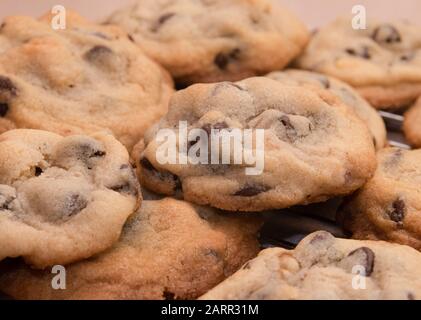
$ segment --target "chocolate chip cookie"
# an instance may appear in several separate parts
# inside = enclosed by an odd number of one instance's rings
[[[62,135],[90,133],[109,128],[117,138],[129,148],[142,137],[145,130],[150,124],[166,113],[168,100],[173,90],[169,74],[144,55],[138,47],[130,41],[126,33],[116,27],[91,24],[76,14],[67,9],[66,30],[54,30],[51,26],[51,16],[47,15],[38,21],[30,17],[16,16],[6,18],[0,27],[0,132],[4,130],[5,118],[19,128],[40,129],[55,132]]]
[[[405,150],[389,148],[378,153],[378,168],[374,176],[367,184],[345,203],[340,213],[340,217],[346,229],[352,233],[353,237],[357,239],[384,240],[405,244],[421,250],[421,150]]]
[[[418,273],[421,268],[421,253],[407,246],[399,245],[376,241],[365,241],[338,239],[326,232],[320,231],[307,236],[294,250],[287,250],[280,248],[273,248],[262,251],[257,258],[245,264],[243,268],[201,298],[212,300],[232,299],[301,300],[382,300],[394,299],[403,300],[416,300],[421,299],[421,281]]]
[[[366,100],[365,100],[351,87],[345,83],[337,79],[317,73],[299,70],[290,69],[283,72],[278,71],[268,74],[267,77],[278,81],[288,85],[295,85],[304,86],[309,88],[313,87],[327,89],[340,98],[345,104],[353,109],[362,120],[366,123],[370,130],[377,150],[384,148],[387,144],[387,135],[385,125],[381,117]]]
[[[406,112],[404,118],[403,129],[405,136],[407,140],[412,146],[417,148],[421,148],[421,95],[415,105]]]
[[[155,126],[148,131],[144,139],[132,150],[141,183],[146,187],[158,193],[170,195],[181,195],[187,200],[198,204],[209,205],[226,210],[257,211],[323,201],[337,195],[349,194],[364,184],[374,173],[376,165],[375,151],[371,136],[366,126],[355,114],[335,96],[325,90],[308,89],[295,86],[288,86],[268,78],[248,78],[237,83],[225,82],[214,84],[197,84],[176,93],[171,101],[168,114]],[[200,136],[183,139],[183,122],[186,126],[186,134],[200,132]],[[235,135],[244,135],[243,141],[232,143],[231,137]],[[161,140],[163,133],[174,136],[173,150],[169,138]],[[163,152],[178,156],[173,159],[160,159]],[[246,132],[252,133],[252,144],[246,145]],[[251,150],[256,159],[246,160],[246,156]],[[199,155],[202,161],[197,162],[194,155]],[[257,170],[260,163],[261,171]],[[263,136],[258,136],[263,130]]]
[[[55,275],[48,270],[35,272],[23,264],[12,260],[0,265],[0,289],[13,298],[22,299],[187,299],[196,298],[216,285],[237,270],[244,263],[257,255],[259,248],[256,234],[262,222],[255,217],[236,216],[208,208],[195,206],[183,201],[168,198],[157,201],[144,201],[140,210],[128,220],[124,228],[120,241],[107,251],[93,258],[66,266],[66,277],[67,285],[65,290],[54,290],[51,286],[52,279]]]
[[[118,239],[126,219],[135,212],[140,202],[140,190],[136,175],[129,162],[129,157],[126,148],[109,134],[101,133],[90,136],[77,135],[64,137],[46,131],[20,129],[8,131],[0,136],[0,259],[22,256],[26,262],[37,268],[41,268],[55,264],[64,264],[85,258],[109,248]]]
[[[295,16],[272,0],[237,0],[231,1],[215,0],[139,0],[134,5],[113,14],[106,22],[121,26],[131,35],[134,40],[147,54],[166,68],[180,85],[186,85],[201,82],[235,81],[276,70],[280,70],[302,51],[309,38],[309,34],[306,28]]]
[[[368,21],[367,29],[353,29],[351,19],[341,18],[323,28],[315,34],[305,52],[298,62],[299,66],[305,69],[325,73],[336,77],[352,85],[374,106],[380,109],[398,108],[407,106],[414,102],[417,97],[421,95],[421,27],[402,22],[385,23],[372,20]]]

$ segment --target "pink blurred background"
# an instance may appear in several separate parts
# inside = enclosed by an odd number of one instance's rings
[[[402,0],[398,1],[394,0],[278,0],[291,9],[303,19],[310,27],[314,27],[322,25],[332,20],[337,16],[349,13],[353,5],[361,4],[366,6],[369,17],[373,17],[386,20],[405,19],[421,24],[420,16],[421,10],[421,0]],[[55,5],[60,5],[77,10],[83,15],[89,18],[96,20],[104,18],[117,8],[133,3],[136,0],[28,0],[0,0],[0,19],[8,15],[14,15],[18,14],[38,16],[50,10]]]

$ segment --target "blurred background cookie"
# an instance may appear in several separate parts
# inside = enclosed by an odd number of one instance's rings
[[[284,67],[302,51],[308,40],[308,30],[296,17],[274,0],[234,0],[230,1],[220,0],[203,1],[191,0],[138,0],[136,4],[115,12],[106,23],[117,24],[124,28],[144,51],[168,70],[179,84],[186,85],[198,82],[234,81],[280,69]]]
[[[143,54],[141,50],[131,42],[126,33],[115,27],[94,25],[68,10],[66,20],[67,26],[65,30],[53,30],[50,25],[52,16],[48,15],[39,20],[22,16],[14,16],[4,19],[0,29],[0,117],[9,120],[19,128],[41,129],[55,132],[63,135],[89,133],[104,129],[110,129],[117,138],[129,149],[141,137],[148,126],[166,113],[168,100],[172,92],[172,81],[167,73]]]
[[[390,22],[379,22],[369,18],[367,29],[354,29],[350,18],[341,18],[321,28],[312,38],[304,53],[298,61],[298,66],[302,68],[328,74],[336,77],[348,83],[354,87],[374,106],[379,109],[395,109],[410,106],[421,94],[421,26],[400,21]]]

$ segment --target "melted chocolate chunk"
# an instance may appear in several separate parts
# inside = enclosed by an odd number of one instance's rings
[[[134,43],[135,41],[132,35],[130,34],[127,35],[127,36],[130,41]]]
[[[13,197],[2,197],[0,193],[0,210],[10,210],[10,204],[17,198]]]
[[[109,48],[105,46],[101,45],[96,45],[98,46],[95,46],[87,52],[86,52],[84,56],[85,58],[86,59],[90,61],[95,61],[101,59],[106,56],[113,54],[113,51]]]
[[[86,198],[79,194],[74,194],[69,197],[65,205],[66,209],[66,216],[69,217],[73,216],[77,214],[87,207],[88,202]]]
[[[237,49],[234,49],[228,53],[222,53],[222,52],[217,54],[214,59],[214,63],[218,66],[219,69],[224,70],[227,68],[228,64],[232,62],[234,60],[238,60],[241,52],[240,49],[236,48]]]
[[[163,298],[166,300],[175,300],[175,294],[172,292],[165,290],[164,290],[163,294]]]
[[[398,30],[393,26],[389,24],[383,24],[385,25],[378,26],[373,32],[372,37],[375,42],[382,44],[387,44],[398,43],[402,41],[401,35],[400,34]]]
[[[0,95],[3,93],[7,93],[12,96],[16,96],[17,92],[17,88],[16,87],[11,80],[7,77],[1,76],[0,74]]]
[[[322,84],[325,89],[330,89],[331,85],[330,81],[329,79],[325,77],[321,77],[319,80],[321,84]]]
[[[234,196],[247,197],[252,197],[268,191],[269,189],[268,187],[261,185],[245,185],[245,186],[235,193]]]
[[[361,265],[365,270],[365,276],[369,277],[372,273],[374,269],[375,255],[373,251],[369,248],[365,247],[362,247],[355,250],[348,254],[348,258],[356,259],[355,261],[355,265]]]
[[[40,176],[43,172],[42,168],[41,168],[37,166],[35,168],[35,176]]]
[[[175,13],[166,13],[162,15],[158,18],[158,19],[156,23],[152,26],[151,31],[153,32],[157,32],[161,27],[163,25],[174,16],[175,16]]]
[[[352,48],[348,48],[345,50],[349,55],[362,58],[367,60],[371,59],[371,56],[369,48],[370,47],[364,46],[357,50]]]
[[[208,124],[205,125],[201,128],[210,136],[212,132],[212,129],[219,130],[228,129],[229,127],[227,123],[225,122],[220,122],[213,124],[214,125]]]
[[[175,190],[181,189],[182,185],[180,180],[179,177],[167,171],[158,171],[151,163],[147,158],[142,158],[139,162],[142,168],[152,173],[160,180],[165,181],[169,181],[173,182],[175,186],[174,189]]]
[[[388,214],[391,220],[399,224],[402,224],[405,217],[406,207],[405,202],[401,199],[396,199],[392,204],[392,210],[389,211]]]
[[[7,103],[0,103],[0,117],[2,117],[6,116],[7,112],[9,111],[9,107]]]
[[[137,196],[139,192],[137,185],[134,183],[128,182],[126,183],[117,185],[109,188],[110,189],[116,192],[129,195]]]

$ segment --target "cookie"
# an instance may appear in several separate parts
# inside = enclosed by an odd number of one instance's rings
[[[0,137],[0,260],[10,257],[22,257],[34,267],[41,268],[55,264],[64,264],[89,257],[112,246],[118,239],[126,219],[135,212],[140,202],[140,190],[136,175],[130,164],[127,150],[110,134],[100,133],[90,136],[77,135],[65,137],[44,131],[25,129],[19,129],[3,133]]]
[[[168,198],[157,201],[144,201],[141,208],[126,224],[119,242],[107,251],[88,260],[66,266],[66,290],[55,290],[50,286],[54,275],[48,270],[35,272],[23,264],[12,260],[0,266],[0,289],[15,299],[193,299],[203,294],[240,268],[243,263],[257,255],[259,248],[256,234],[262,222],[255,217],[236,216],[208,208],[195,206],[183,201]]]
[[[38,20],[29,17],[17,16],[6,18],[0,28],[0,120],[8,119],[18,128],[40,129],[55,132],[62,135],[81,134],[89,134],[109,128],[119,140],[129,148],[142,137],[145,130],[150,124],[166,113],[168,100],[173,91],[172,82],[167,72],[143,54],[139,48],[131,42],[126,33],[116,27],[91,24],[76,14],[67,10],[66,29],[57,31],[50,26],[51,16],[46,16]],[[0,132],[3,125],[0,121]]]
[[[338,195],[349,194],[364,184],[373,174],[376,166],[375,151],[371,136],[365,124],[345,105],[336,97],[327,91],[288,86],[268,78],[262,77],[248,79],[235,83],[225,82],[214,84],[196,84],[176,93],[171,101],[168,114],[155,126],[148,131],[144,138],[132,151],[142,185],[158,193],[169,195],[182,195],[185,199],[194,203],[235,211],[258,211],[323,201]],[[247,130],[253,134],[253,145],[247,146],[244,140],[230,146],[240,151],[240,162],[234,159],[239,155],[231,149],[220,150],[212,141],[218,140],[221,146],[234,133],[246,136]],[[182,139],[182,123],[186,124],[186,134],[194,134],[193,129],[199,130],[204,136]],[[175,141],[182,140],[172,151],[169,140],[160,140],[163,133],[173,134]],[[170,159],[160,159],[161,151],[178,155],[172,164]],[[246,153],[251,150],[257,158],[245,161]],[[198,154],[203,161],[195,165],[193,155]],[[180,159],[188,155],[188,161],[183,164]],[[256,137],[263,131],[264,136]]]
[[[348,240],[335,238],[329,233],[321,231],[312,234],[303,239],[295,250],[287,250],[280,248],[273,248],[262,251],[257,258],[245,264],[239,271],[202,297],[203,300],[246,300],[341,300],[416,300],[421,299],[421,281],[419,277],[419,271],[421,267],[421,253],[409,247],[405,246],[376,241],[366,241]]]
[[[338,78],[348,83],[354,87],[375,107],[381,109],[387,109],[405,107],[414,102],[417,97],[421,95],[421,27],[412,25],[407,22],[380,22],[372,20],[368,21],[367,29],[353,29],[351,19],[341,18],[321,29],[314,35],[302,57],[298,61],[298,67],[327,74]]]
[[[351,232],[354,238],[358,239],[385,240],[411,246],[421,251],[421,150],[403,150],[389,147],[378,154],[378,168],[373,178],[360,190],[343,205],[339,217],[343,222],[345,229]]]
[[[232,1],[216,0],[138,0],[135,4],[113,14],[106,23],[117,24],[126,30],[134,40],[147,54],[166,68],[181,86],[199,82],[235,81],[258,75],[263,75],[271,71],[283,69],[294,57],[301,53],[309,38],[309,31],[295,16],[272,0],[236,0]]]
[[[340,98],[345,104],[353,109],[357,114],[367,125],[371,132],[377,150],[384,148],[387,144],[387,134],[385,125],[381,117],[372,107],[369,103],[365,100],[351,87],[345,83],[337,79],[314,72],[291,69],[283,72],[278,71],[268,74],[267,77],[278,81],[288,85],[294,85],[305,86],[309,88],[314,87],[318,89],[322,88],[328,90]]]
[[[406,139],[413,147],[417,148],[421,148],[421,95],[416,104],[405,113],[404,118],[403,129]]]

